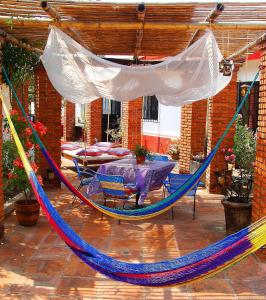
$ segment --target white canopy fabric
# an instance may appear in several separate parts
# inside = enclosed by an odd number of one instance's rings
[[[66,99],[72,102],[81,104],[90,102],[98,98],[103,97],[120,101],[128,101],[142,96],[155,95],[160,103],[167,105],[181,106],[186,104],[213,96],[223,89],[230,81],[232,77],[224,76],[219,72],[219,66],[222,56],[212,32],[208,31],[198,40],[188,48],[181,53],[173,57],[169,57],[164,61],[155,65],[139,66],[138,65],[128,66],[122,65],[108,61],[97,56],[79,44],[63,32],[57,28],[52,26],[44,52],[41,58],[50,80],[57,91]]]

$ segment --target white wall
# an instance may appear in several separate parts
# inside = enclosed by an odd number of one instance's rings
[[[168,138],[175,138],[180,137],[181,117],[181,107],[166,106],[161,104],[159,104],[159,122],[151,122],[143,120],[142,127],[142,134],[147,135],[154,136],[158,136]]]
[[[245,62],[238,72],[237,80],[240,82],[253,81],[253,80],[255,76],[258,71],[258,67],[260,64],[260,60],[253,60]],[[259,77],[257,80],[259,81]]]

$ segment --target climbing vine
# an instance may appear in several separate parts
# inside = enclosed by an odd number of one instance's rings
[[[39,63],[40,59],[39,54],[23,49],[9,43],[6,43],[3,50],[3,65],[8,74],[12,79],[14,86],[24,85],[25,82],[29,80],[32,81],[34,73],[34,67]]]

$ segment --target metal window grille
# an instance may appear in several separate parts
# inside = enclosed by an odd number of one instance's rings
[[[146,121],[152,121],[157,122],[158,120],[158,101],[156,97],[157,96],[146,96],[144,97],[143,114],[143,119]]]

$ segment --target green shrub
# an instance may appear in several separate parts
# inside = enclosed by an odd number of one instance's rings
[[[234,142],[233,151],[236,157],[235,162],[236,160],[237,168],[241,169],[247,173],[252,174],[254,170],[254,164],[256,153],[256,134],[249,128],[243,122],[243,120],[241,116],[239,116],[236,121],[236,125],[235,127],[236,131],[234,137]]]

